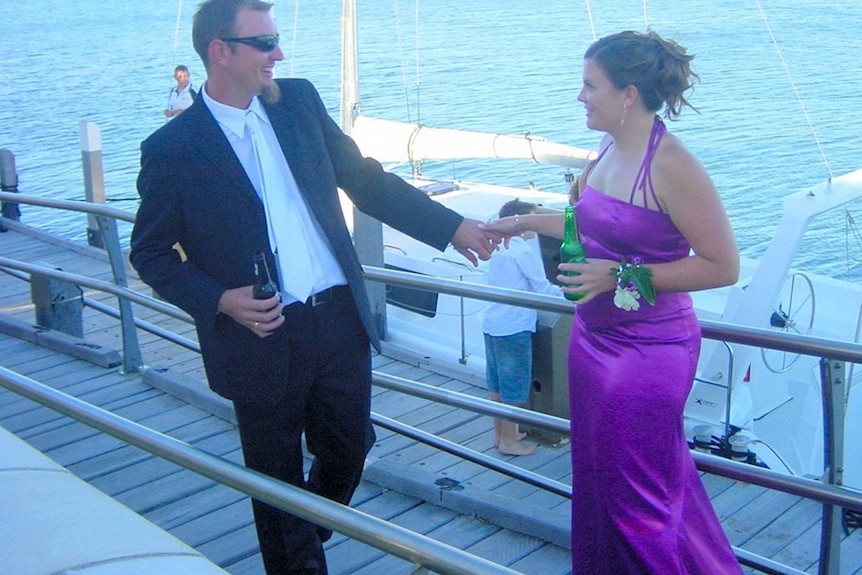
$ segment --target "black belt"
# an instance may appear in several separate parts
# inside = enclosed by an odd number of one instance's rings
[[[285,309],[291,308],[295,306],[307,306],[316,307],[326,303],[338,297],[344,297],[350,294],[349,286],[345,285],[337,285],[318,292],[312,295],[304,302],[295,302],[285,307]]]

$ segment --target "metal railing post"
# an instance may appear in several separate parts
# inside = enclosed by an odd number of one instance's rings
[[[821,386],[823,397],[824,437],[824,472],[823,481],[831,485],[842,485],[844,468],[843,454],[844,450],[844,428],[845,410],[844,403],[846,382],[844,362],[822,358],[820,362]],[[840,551],[842,520],[842,508],[824,503],[821,526],[821,540],[818,573],[822,575],[837,575],[840,571]]]
[[[0,149],[0,189],[4,192],[17,193],[18,189],[18,180],[14,155],[9,149]],[[15,221],[20,221],[20,209],[16,202],[0,202],[0,213],[5,218]],[[5,227],[0,224],[0,232],[7,231]]]
[[[139,372],[143,365],[142,356],[139,345],[136,330],[134,315],[131,303],[127,298],[118,297],[123,343],[123,372],[128,373]],[[100,234],[107,252],[112,269],[115,285],[125,288],[128,287],[124,259],[121,249],[116,221],[112,218],[100,214],[95,216],[100,230]]]

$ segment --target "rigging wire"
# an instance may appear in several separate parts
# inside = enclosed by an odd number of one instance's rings
[[[790,83],[823,162],[828,174],[827,189],[831,189],[831,183],[834,177],[833,172],[819,136],[805,104],[771,27],[760,0],[755,0],[758,9]],[[849,278],[851,271],[851,257],[849,245],[851,234],[856,241],[858,245],[862,247],[862,237],[848,208],[844,205],[843,209],[845,216],[845,258],[847,262],[847,274]]]
[[[644,29],[648,31],[649,30],[649,26],[647,10],[647,0],[643,0],[643,11],[644,25]]]
[[[179,0],[178,4],[178,8],[175,26],[174,41],[173,43],[172,56],[176,53],[178,46],[180,28],[182,11],[182,0]]]
[[[586,0],[586,9],[590,26],[593,41],[597,40],[597,36],[596,32],[595,25],[592,13],[590,0]]]
[[[407,121],[412,124],[412,111],[410,105],[410,96],[406,76],[406,65],[404,56],[403,39],[403,35],[401,27],[401,21],[398,9],[398,0],[393,0],[395,18],[396,36],[398,44],[398,48],[400,64],[402,86],[404,93],[405,105],[407,112]]]
[[[594,20],[590,0],[585,0],[586,10],[590,27],[591,34],[593,43],[598,39]],[[649,24],[648,13],[647,0],[643,0],[642,5],[643,13],[644,29],[649,31]]]
[[[808,112],[792,74],[769,23],[768,19],[762,6],[760,0],[754,0],[757,6],[770,37],[786,73],[810,130],[820,153],[821,157],[829,175],[829,181],[833,180],[833,173],[819,137]]]
[[[294,6],[294,14],[292,38],[291,43],[289,71],[289,76],[294,78],[294,66],[296,54],[296,44],[298,33],[299,7],[300,1],[296,0]]]
[[[419,0],[415,0],[414,6],[415,32],[416,30],[415,42],[416,64],[416,114],[417,118],[416,122],[417,126],[421,124],[421,111],[420,72],[420,32],[419,9]]]

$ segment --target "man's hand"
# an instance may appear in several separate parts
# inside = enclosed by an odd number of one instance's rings
[[[501,240],[502,235],[496,232],[487,231],[483,229],[483,224],[477,220],[465,218],[458,227],[450,241],[454,248],[474,265],[478,266],[478,259],[489,260],[492,254],[496,249]]]
[[[280,302],[280,294],[265,300],[253,299],[253,286],[245,286],[240,288],[229,289],[224,292],[219,300],[218,311],[224,313],[251,330],[259,337],[267,337],[283,323],[284,319],[282,312],[283,306]]]

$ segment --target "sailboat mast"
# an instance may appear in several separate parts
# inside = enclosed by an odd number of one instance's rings
[[[357,42],[356,0],[344,0],[342,15],[342,41],[341,52],[342,56],[341,77],[341,126],[343,131],[349,135],[352,130],[354,121],[359,109],[359,92]]]
[[[342,15],[342,39],[341,110],[341,127],[346,134],[351,135],[359,110],[358,57],[358,42],[355,0],[344,0]],[[360,261],[364,265],[384,267],[382,223],[353,207],[352,232],[355,248]],[[373,317],[381,338],[385,339],[387,328],[385,284],[377,282],[367,282],[366,286]]]

